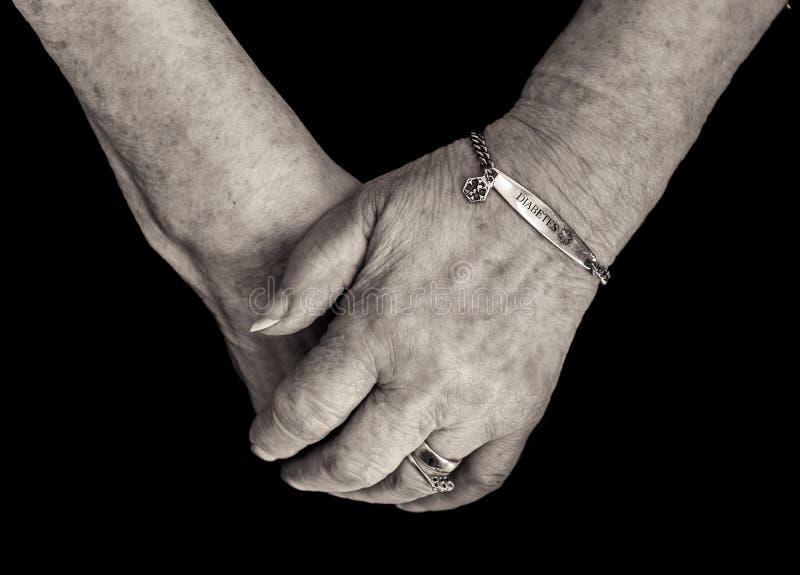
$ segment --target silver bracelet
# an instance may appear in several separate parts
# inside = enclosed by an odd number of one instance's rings
[[[461,191],[470,203],[484,202],[493,188],[504,198],[519,215],[550,242],[568,256],[586,269],[605,286],[611,276],[609,270],[598,263],[595,255],[584,242],[564,221],[555,211],[529,190],[503,173],[495,167],[484,138],[480,132],[471,132],[470,139],[484,171],[484,176],[469,178]]]

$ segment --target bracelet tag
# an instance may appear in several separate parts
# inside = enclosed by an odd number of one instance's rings
[[[484,176],[469,178],[461,191],[470,203],[485,202],[490,191],[493,187],[520,216],[556,247],[587,270],[604,285],[609,281],[611,271],[598,263],[595,255],[582,240],[557,213],[532,192],[500,171],[496,169],[482,132],[471,132],[470,137],[471,143],[484,171]]]
[[[516,212],[549,241],[567,255],[588,270],[592,271],[592,264],[597,260],[589,248],[563,220],[556,212],[526,188],[495,168],[493,187],[512,207]]]

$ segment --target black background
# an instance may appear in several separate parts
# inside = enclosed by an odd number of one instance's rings
[[[6,324],[6,448],[20,457],[9,472],[25,488],[8,493],[25,511],[17,532],[36,536],[76,534],[76,520],[111,536],[126,528],[181,533],[188,527],[235,529],[246,523],[268,548],[278,533],[294,538],[343,534],[359,545],[398,531],[431,545],[453,533],[523,535],[534,548],[543,530],[571,543],[581,534],[623,546],[633,542],[704,548],[721,530],[749,537],[769,528],[765,513],[788,513],[783,465],[797,455],[785,442],[789,419],[784,391],[795,378],[781,366],[794,358],[793,336],[777,336],[776,326],[794,329],[795,220],[788,205],[796,192],[794,91],[796,16],[784,10],[724,94],[662,200],[613,267],[614,280],[599,293],[575,339],[550,407],[506,486],[480,502],[447,514],[413,516],[396,510],[294,491],[279,480],[278,468],[250,455],[247,431],[253,414],[244,387],[237,379],[214,321],[196,296],[146,244],[69,87],[22,18],[9,4],[4,10],[6,151],[4,188]],[[302,5],[260,12],[253,3],[214,3],[234,34],[326,150],[343,167],[364,180],[398,166],[501,115],[513,103],[531,69],[579,5],[574,1],[533,8],[531,18],[513,17],[513,7],[493,6],[490,12],[440,15],[408,6],[371,12],[319,11]],[[509,37],[499,41],[491,15],[501,16]]]

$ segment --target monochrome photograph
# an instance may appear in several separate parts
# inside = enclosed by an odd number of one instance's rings
[[[793,324],[794,220],[790,203],[796,191],[797,10],[780,0],[594,0],[478,5],[313,5],[194,0],[14,0],[5,11],[11,155],[6,165],[16,241],[8,242],[13,314],[7,356],[24,381],[10,386],[21,397],[5,406],[21,419],[14,424],[29,509],[19,524],[68,526],[78,516],[96,525],[251,525],[249,533],[269,538],[354,529],[415,536],[499,533],[505,527],[534,542],[542,533],[636,541],[673,524],[689,539],[706,531],[747,533],[786,503],[783,466],[796,457],[788,401],[788,341],[774,322]],[[672,546],[674,532],[651,543]]]

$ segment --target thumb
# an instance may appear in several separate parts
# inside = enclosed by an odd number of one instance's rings
[[[251,332],[258,331],[268,335],[284,335],[294,333],[310,325],[318,317],[324,314],[351,283],[361,266],[375,219],[375,209],[367,194],[359,191],[353,198],[346,199],[330,210],[312,226],[291,253],[285,274],[270,310],[256,321],[250,329]]]

